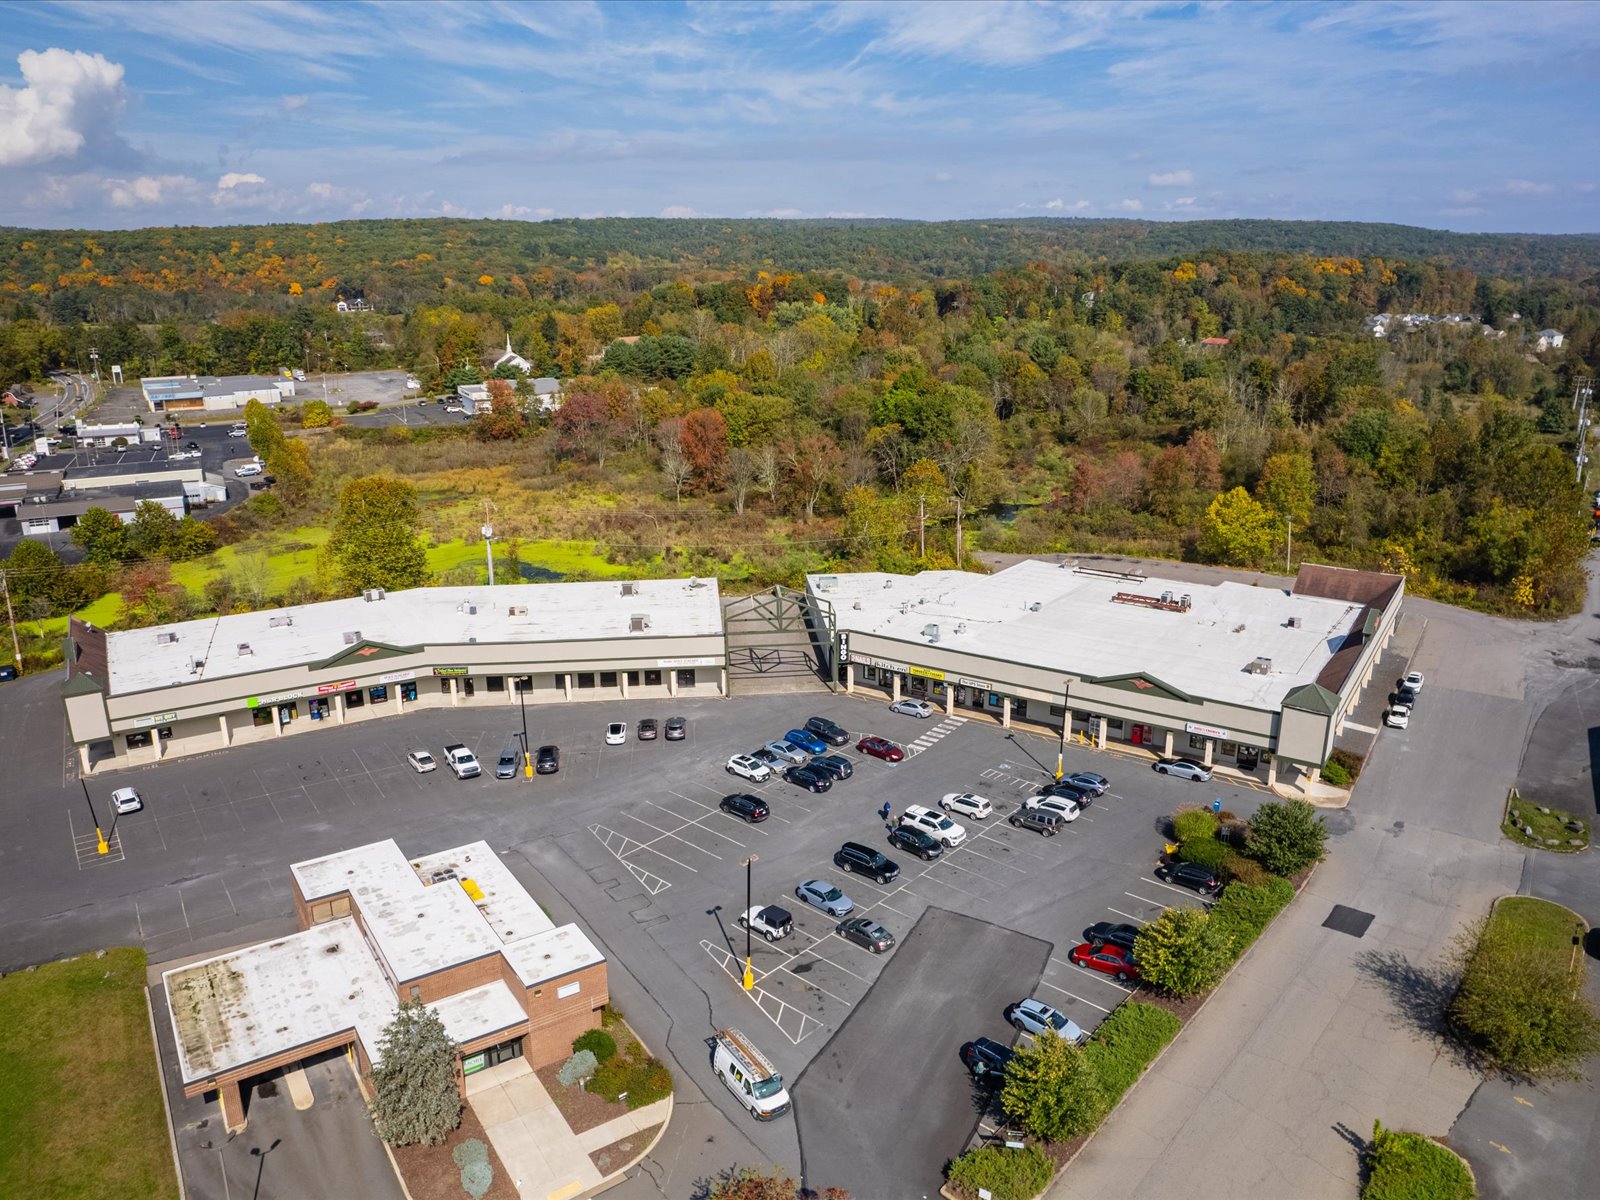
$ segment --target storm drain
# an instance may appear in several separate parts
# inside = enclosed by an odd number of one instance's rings
[[[1359,938],[1363,937],[1374,919],[1374,915],[1343,905],[1334,905],[1322,926]]]

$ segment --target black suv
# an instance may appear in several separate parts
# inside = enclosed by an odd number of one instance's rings
[[[832,787],[832,779],[828,773],[811,765],[794,765],[783,771],[783,778],[787,781],[815,793],[827,792]]]
[[[535,770],[537,774],[544,774],[557,773],[559,769],[559,750],[557,746],[551,745],[546,745],[538,748],[535,764]]]
[[[1205,896],[1215,896],[1222,888],[1222,883],[1210,869],[1194,863],[1178,862],[1158,865],[1154,872],[1156,878],[1169,883],[1189,888]]]
[[[941,856],[943,852],[943,845],[929,834],[912,826],[899,825],[889,835],[888,841],[896,847],[907,851],[926,861],[931,861]]]
[[[819,737],[832,746],[842,746],[850,740],[848,732],[831,720],[818,716],[812,716],[806,720],[803,728]]]
[[[1007,820],[1014,827],[1034,830],[1045,837],[1055,836],[1059,831],[1061,823],[1055,813],[1039,809],[1022,809],[1012,814]]]
[[[1092,805],[1094,798],[1092,794],[1064,780],[1047,785],[1044,790],[1045,794],[1072,800],[1077,803],[1080,808],[1086,808]]]
[[[858,843],[845,842],[833,857],[834,865],[846,872],[866,875],[882,885],[898,877],[900,870],[899,865],[890,860],[879,851]]]
[[[980,1037],[962,1045],[959,1052],[961,1060],[974,1078],[992,1085],[997,1085],[1002,1082],[1006,1069],[1014,1055],[1013,1048],[986,1037]]]
[[[1110,945],[1133,951],[1139,928],[1131,924],[1106,922],[1102,921],[1092,925],[1083,931],[1083,940],[1092,945]]]
[[[841,781],[850,778],[853,774],[853,765],[848,759],[840,755],[827,755],[813,759],[809,766],[828,774],[834,781]]]
[[[769,806],[757,797],[746,794],[731,794],[724,797],[719,803],[719,808],[724,812],[743,819],[750,824],[758,823],[767,819],[770,814]]]

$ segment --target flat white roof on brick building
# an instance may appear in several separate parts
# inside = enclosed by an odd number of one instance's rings
[[[930,571],[911,576],[875,572],[808,576],[808,590],[832,603],[839,628],[1091,678],[1144,672],[1193,696],[1264,709],[1277,709],[1288,691],[1316,680],[1363,609],[1362,604],[1237,583],[1200,584],[1118,574],[1028,559],[989,576],[957,571]],[[1158,598],[1165,592],[1191,598],[1185,613],[1112,600],[1118,592]],[[1255,674],[1245,668],[1259,656],[1272,660],[1269,674]]]
[[[656,580],[423,588],[389,592],[380,599],[351,598],[107,633],[110,696],[240,675],[332,658],[360,640],[400,646],[538,643],[613,638],[650,638],[721,635],[723,618],[716,579]],[[643,629],[633,632],[634,616],[646,617]]]

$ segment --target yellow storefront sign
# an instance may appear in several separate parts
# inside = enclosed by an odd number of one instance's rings
[[[910,675],[928,679],[942,681],[945,677],[944,672],[933,669],[915,666],[907,668]]]

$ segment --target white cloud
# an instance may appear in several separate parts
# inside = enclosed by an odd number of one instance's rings
[[[1189,208],[1194,206],[1197,200],[1195,196],[1176,197],[1166,206],[1170,209],[1176,209]]]
[[[295,112],[307,106],[310,102],[310,95],[302,94],[283,96],[280,101],[282,111],[287,114]]]
[[[891,4],[840,3],[817,11],[818,25],[832,32],[864,24],[876,24],[881,30],[868,48],[897,55],[943,57],[997,66],[1027,64],[1097,42],[1119,18],[1123,5],[1101,3],[1068,9],[1016,0],[904,0]]]
[[[510,203],[505,203],[498,209],[487,215],[503,219],[522,219],[533,215],[534,211],[531,207],[523,205],[514,205]]]
[[[1148,184],[1152,187],[1180,187],[1194,183],[1194,173],[1186,168],[1166,173],[1154,173],[1148,176]]]
[[[107,179],[103,181],[112,205],[120,209],[192,199],[203,189],[199,181],[183,175],[169,175],[153,176],[145,175],[131,180]]]
[[[0,166],[15,167],[77,157],[89,143],[114,139],[114,128],[126,105],[123,67],[95,54],[52,48],[41,52],[25,50],[17,57],[25,87],[0,86]]]
[[[1142,202],[1137,199],[1124,199],[1119,202],[1117,206],[1120,210],[1128,212],[1140,212],[1143,208]]]
[[[1556,190],[1552,185],[1519,179],[1514,179],[1506,182],[1504,189],[1507,194],[1520,196],[1547,195],[1551,194]]]
[[[659,214],[661,218],[670,219],[681,219],[700,218],[706,215],[691,207],[678,205],[664,207]]]
[[[317,198],[327,200],[333,197],[336,189],[332,184],[325,182],[313,182],[306,186],[307,193]]]
[[[244,185],[257,185],[266,183],[265,178],[255,173],[246,173],[230,172],[221,176],[216,185],[219,191],[232,189]]]
[[[1477,202],[1481,194],[1477,189],[1455,189],[1450,194],[1451,201],[1457,205],[1471,205]]]
[[[1041,206],[1044,210],[1057,211],[1066,211],[1081,212],[1090,210],[1093,206],[1087,201],[1081,199],[1070,203],[1058,197],[1050,200]]]
[[[931,177],[930,181],[936,183],[949,183],[954,181],[955,177],[951,172],[945,171],[935,171]]]

